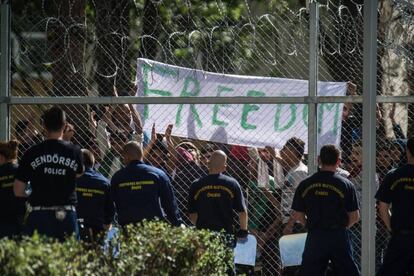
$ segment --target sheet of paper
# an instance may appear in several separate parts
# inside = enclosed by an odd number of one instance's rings
[[[115,227],[112,227],[107,233],[106,239],[105,239],[103,247],[104,252],[107,254],[111,247],[112,249],[112,253],[114,257],[117,257],[119,254],[119,246],[120,246],[117,240],[117,236],[119,235],[119,229]]]
[[[303,233],[299,234],[296,234],[283,236],[279,241],[280,254],[281,258],[282,267],[297,266],[301,265],[302,260],[302,256],[307,236],[307,233]]]
[[[254,236],[249,234],[246,239],[242,241],[238,241],[234,250],[234,263],[237,264],[247,265],[251,266],[255,266],[256,256],[257,245],[257,241],[255,237]]]

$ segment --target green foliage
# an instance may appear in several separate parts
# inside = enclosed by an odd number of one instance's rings
[[[182,228],[173,227],[161,222],[147,222],[142,225],[127,228],[127,234],[121,234],[118,238],[120,249],[119,255],[115,257],[109,254],[104,254],[100,246],[93,246],[78,242],[72,238],[61,243],[36,235],[31,238],[24,238],[20,241],[4,239],[0,241],[0,275],[133,275],[225,275],[226,269],[232,260],[232,252],[224,246],[222,240],[211,232]]]

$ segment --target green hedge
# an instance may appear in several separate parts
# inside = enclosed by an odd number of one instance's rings
[[[110,254],[104,254],[101,246],[93,246],[79,242],[72,238],[61,243],[36,235],[30,238],[24,238],[20,241],[4,239],[0,241],[0,275],[120,275],[225,275],[227,267],[231,264],[233,258],[232,251],[226,248],[222,240],[213,233],[186,228],[173,227],[161,222],[147,222],[128,228],[128,235],[120,234],[115,244],[119,244],[119,254],[115,257]]]

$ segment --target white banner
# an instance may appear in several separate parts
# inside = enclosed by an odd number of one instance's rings
[[[145,130],[150,131],[154,122],[158,132],[163,132],[168,124],[174,124],[173,135],[178,136],[224,143],[260,147],[270,145],[280,149],[290,137],[296,136],[307,143],[307,134],[308,106],[304,104],[235,104],[229,105],[223,104],[205,105],[201,104],[137,105],[143,119]],[[137,96],[164,97],[263,97],[280,96],[299,97],[308,95],[308,81],[304,80],[219,74],[165,64],[145,59],[138,59],[137,70]],[[339,144],[341,132],[342,104],[318,104],[318,145],[330,143]],[[318,82],[318,96],[345,96],[348,83],[329,82]]]

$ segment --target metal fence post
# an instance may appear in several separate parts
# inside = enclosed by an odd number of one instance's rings
[[[1,50],[0,73],[0,140],[9,140],[9,106],[5,99],[9,96],[10,82],[10,34],[11,30],[10,19],[10,0],[2,0],[1,3]]]
[[[309,97],[312,101],[308,105],[308,171],[310,175],[317,171],[317,137],[318,133],[317,128],[317,101],[318,77],[319,55],[319,3],[315,0],[310,0],[310,10],[309,33]]]
[[[363,80],[363,150],[362,209],[362,275],[375,275],[375,203],[374,196],[376,187],[371,183],[375,183],[376,167],[376,99],[377,59],[377,16],[378,0],[364,0],[364,19]]]

